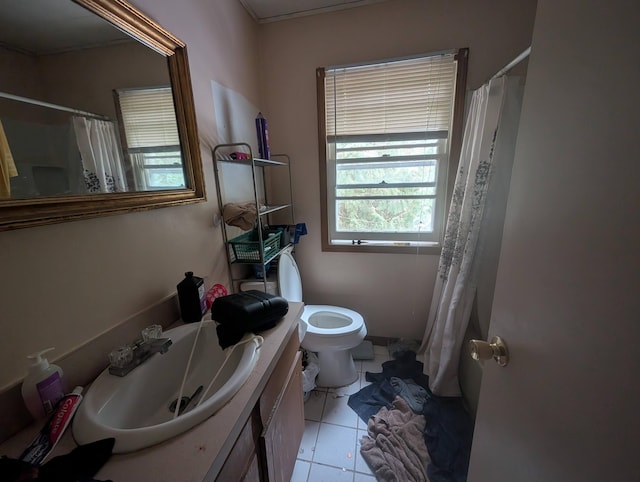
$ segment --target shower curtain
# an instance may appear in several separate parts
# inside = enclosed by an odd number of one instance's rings
[[[86,189],[90,193],[104,192],[108,193],[128,191],[124,172],[120,147],[113,122],[76,116],[72,118],[78,146],[81,155]]]
[[[458,376],[459,358],[475,295],[478,257],[477,253],[482,241],[480,236],[487,195],[489,190],[494,169],[511,169],[513,159],[522,93],[519,79],[504,76],[491,80],[473,93],[465,128],[460,158],[430,310],[420,352],[423,357],[424,373],[429,376],[430,389],[434,394],[442,396],[461,396]]]

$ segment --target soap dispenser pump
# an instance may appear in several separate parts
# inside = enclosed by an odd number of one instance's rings
[[[49,352],[55,348],[48,348],[26,357],[35,361],[29,367],[27,375],[23,382],[21,392],[26,406],[34,419],[38,419],[43,417],[53,411],[57,403],[64,395],[64,391],[62,381],[63,371],[59,366],[49,363],[47,359],[42,357],[42,355]]]

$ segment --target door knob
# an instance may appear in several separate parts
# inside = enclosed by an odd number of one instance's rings
[[[503,367],[507,365],[509,360],[509,355],[507,347],[503,339],[498,336],[494,336],[491,343],[481,340],[470,340],[470,353],[472,358],[477,361],[487,360],[493,358],[499,366]]]

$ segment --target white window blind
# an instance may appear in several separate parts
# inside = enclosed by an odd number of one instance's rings
[[[333,244],[350,243],[378,243],[395,245],[399,242],[424,243],[432,244],[440,241],[444,223],[445,188],[449,156],[450,133],[454,110],[457,67],[455,53],[440,53],[414,58],[385,61],[373,64],[331,68],[326,69],[324,78],[327,182],[327,215],[329,242]]]
[[[326,125],[328,141],[332,142],[332,136],[367,134],[401,133],[427,131],[448,131],[451,123],[455,87],[456,65],[454,54],[441,55],[387,62],[369,65],[328,69],[325,84],[326,112]]]
[[[123,125],[126,137],[127,146],[130,151],[134,151],[144,148],[157,147],[180,146],[174,105],[171,87],[159,87],[157,88],[133,89],[119,90],[118,95]]]

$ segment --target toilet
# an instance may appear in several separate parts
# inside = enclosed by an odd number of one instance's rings
[[[301,346],[308,351],[316,352],[318,357],[319,373],[316,382],[319,387],[339,387],[351,384],[358,379],[358,374],[350,350],[362,342],[367,333],[363,317],[355,311],[342,307],[327,305],[305,305],[301,318],[301,323],[305,326],[299,331],[305,335],[301,338]],[[288,248],[280,256],[278,264],[278,280],[280,295],[292,302],[302,302],[302,284],[298,268],[291,252],[292,248]]]

